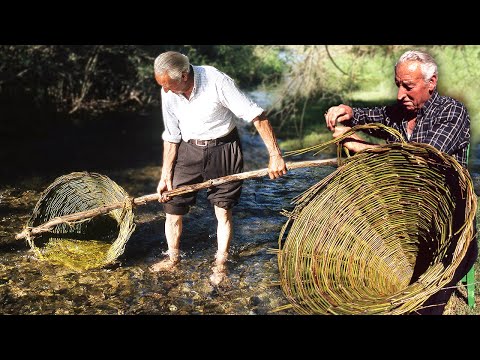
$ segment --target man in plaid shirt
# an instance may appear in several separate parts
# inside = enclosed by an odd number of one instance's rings
[[[367,108],[353,108],[343,104],[338,106],[331,107],[325,115],[327,127],[334,132],[333,136],[337,137],[343,134],[348,128],[335,127],[336,123],[347,121],[349,126],[373,123],[380,123],[398,130],[407,141],[430,144],[439,150],[453,156],[462,166],[467,167],[467,152],[470,139],[470,117],[464,105],[453,98],[439,95],[436,89],[438,76],[436,63],[430,55],[417,51],[407,51],[400,58],[395,66],[395,82],[398,88],[397,103],[391,106]],[[354,135],[343,143],[345,147],[354,152],[375,146],[371,144],[365,144],[358,136]],[[386,134],[386,141],[395,141],[395,136]]]
[[[395,129],[409,142],[426,143],[454,157],[463,167],[467,168],[468,148],[470,141],[470,118],[466,108],[462,103],[450,97],[439,95],[436,88],[438,79],[437,64],[429,54],[418,51],[407,51],[400,57],[395,66],[395,82],[398,88],[397,101],[394,105],[388,106],[364,108],[353,108],[343,104],[329,108],[325,115],[326,125],[333,133],[334,138],[341,136],[352,126],[373,123],[380,123]],[[478,246],[475,229],[475,236],[462,262],[459,266],[451,283],[446,285],[452,289],[443,289],[426,301],[424,305],[436,305],[419,312],[424,314],[441,313],[456,285],[475,263],[478,255]],[[354,134],[344,140],[343,144],[349,151],[356,152],[378,146],[364,141],[358,135]],[[399,141],[392,135],[384,132],[374,134],[383,138],[388,142]],[[335,126],[344,122],[346,126]]]

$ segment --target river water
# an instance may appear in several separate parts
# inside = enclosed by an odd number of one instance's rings
[[[278,248],[277,240],[280,230],[286,218],[280,213],[282,209],[290,209],[291,199],[335,169],[334,167],[297,169],[277,180],[262,178],[246,180],[239,205],[234,208],[234,234],[228,263],[230,286],[216,288],[210,285],[209,278],[216,248],[216,223],[212,206],[206,201],[205,190],[199,192],[197,204],[185,218],[181,246],[182,261],[177,271],[170,273],[150,273],[148,267],[160,259],[167,248],[164,233],[164,214],[160,203],[152,202],[134,209],[136,228],[128,242],[124,253],[113,266],[80,272],[39,260],[24,240],[14,240],[15,235],[20,232],[30,216],[41,192],[57,177],[64,174],[61,169],[36,175],[3,179],[0,194],[0,314],[240,314],[291,314],[290,310],[274,312],[277,308],[288,303],[279,286],[273,283],[278,280],[277,256],[269,250]],[[127,168],[93,168],[98,172],[111,178],[131,196],[137,197],[155,192],[160,172],[160,162],[157,158],[157,163]],[[241,133],[245,155],[244,172],[268,167],[268,156],[262,141],[249,127],[242,128]],[[86,165],[79,170],[93,170]]]

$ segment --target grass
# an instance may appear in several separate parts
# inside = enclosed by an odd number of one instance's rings
[[[330,133],[320,133],[312,132],[307,135],[302,139],[292,139],[281,142],[280,146],[283,151],[288,151],[301,149],[327,142],[332,138]],[[335,146],[331,145],[331,153],[335,152]]]

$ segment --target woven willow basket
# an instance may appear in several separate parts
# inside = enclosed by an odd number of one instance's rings
[[[453,158],[426,144],[395,143],[358,153],[346,160],[342,166],[294,200],[295,206],[280,234],[278,258],[282,289],[294,310],[301,314],[403,314],[417,311],[426,299],[448,283],[465,254],[474,234],[474,216],[476,212],[477,201],[469,173]]]
[[[80,270],[105,266],[118,258],[124,251],[125,245],[135,228],[134,218],[132,207],[127,204],[122,208],[114,210],[105,215],[57,225],[49,232],[35,238],[27,238],[29,245],[39,258],[68,266]],[[90,172],[75,172],[57,178],[50,186],[43,191],[26,226],[34,227],[60,216],[72,214],[117,202],[125,201],[129,195],[118,185],[106,176]]]

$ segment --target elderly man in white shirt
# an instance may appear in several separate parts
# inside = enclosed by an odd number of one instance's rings
[[[183,217],[196,200],[196,192],[169,198],[164,192],[181,186],[205,181],[210,179],[242,172],[243,168],[243,156],[235,121],[237,117],[254,124],[265,144],[269,154],[268,174],[272,180],[287,173],[287,169],[270,122],[265,116],[264,110],[238,89],[234,81],[227,75],[212,66],[195,66],[190,64],[188,57],[178,52],[169,51],[159,55],[154,62],[155,79],[161,88],[163,120],[165,129],[162,135],[164,142],[162,173],[157,188],[159,201],[163,203],[166,215],[165,226],[165,234],[168,245],[168,256],[150,267],[151,271],[166,271],[174,269],[180,259],[179,247],[183,221]],[[242,180],[232,183],[217,186],[207,189],[207,198],[214,206],[217,222],[217,250],[210,280],[213,285],[218,285],[226,279],[226,262],[233,231],[232,226],[232,209],[238,202],[241,192]]]

